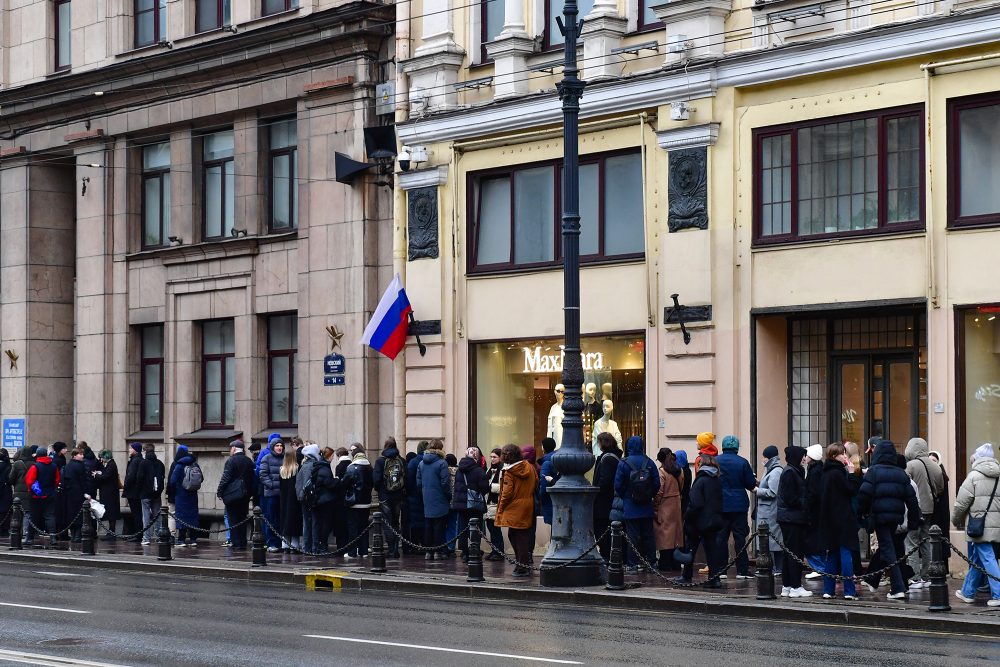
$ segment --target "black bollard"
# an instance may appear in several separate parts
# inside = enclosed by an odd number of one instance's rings
[[[622,541],[623,543],[622,523],[618,521],[614,521],[611,525],[611,544],[608,567],[608,580],[605,588],[609,590],[623,590],[626,588],[624,578],[623,556]]]
[[[929,535],[931,550],[931,560],[928,572],[930,580],[930,604],[927,611],[936,612],[945,612],[951,610],[946,564],[947,554],[946,544],[939,526],[930,526]]]
[[[383,516],[380,511],[376,511],[373,515],[371,528],[369,534],[370,557],[371,561],[370,571],[374,573],[382,573],[386,572],[386,559],[383,520]]]
[[[157,560],[161,561],[168,561],[172,560],[172,540],[168,520],[168,508],[165,506],[161,506],[159,518],[161,523],[157,532],[158,550]]]
[[[19,498],[13,498],[12,509],[12,513],[10,527],[10,537],[9,550],[23,550],[22,540],[22,536],[24,521],[23,507]]]
[[[759,525],[757,537],[756,579],[757,585],[757,591],[756,600],[771,600],[776,599],[774,582],[773,561],[769,547],[769,528],[766,522],[761,521]]]
[[[262,512],[260,506],[255,506],[252,512],[253,514],[251,539],[252,567],[267,566],[267,553],[264,540],[262,520]]]
[[[481,582],[485,581],[483,574],[483,567],[481,545],[481,540],[480,519],[476,517],[470,519],[469,524],[468,568],[467,582]]]
[[[94,538],[94,531],[92,522],[91,507],[91,500],[85,499],[82,506],[83,510],[81,521],[81,551],[82,555],[95,555]]]

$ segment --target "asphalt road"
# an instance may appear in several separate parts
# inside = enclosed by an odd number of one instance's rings
[[[595,608],[474,602],[442,598],[306,590],[296,587],[119,573],[95,568],[63,568],[24,564],[4,564],[0,573],[0,664],[119,666],[296,666],[311,665],[386,666],[603,665],[807,665],[928,666],[986,665],[1000,660],[1000,639],[943,634],[851,629],[816,625],[656,613],[629,613]]]

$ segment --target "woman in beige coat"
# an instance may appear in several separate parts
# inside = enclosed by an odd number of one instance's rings
[[[660,488],[654,499],[654,532],[656,547],[659,552],[658,568],[662,571],[679,569],[672,558],[674,549],[683,546],[683,533],[680,488],[680,481],[681,470],[677,464],[675,456],[669,448],[661,448],[657,456],[659,464]]]

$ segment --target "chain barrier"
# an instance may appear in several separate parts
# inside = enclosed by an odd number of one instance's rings
[[[159,514],[156,514],[151,518],[150,522],[137,532],[133,533],[133,534],[121,535],[110,529],[110,522],[106,525],[104,525],[105,521],[104,519],[98,520],[98,524],[107,532],[105,533],[117,539],[128,541],[144,535],[148,529],[155,527],[159,519]]]
[[[679,581],[675,578],[668,577],[662,573],[655,567],[646,560],[639,549],[635,547],[628,535],[627,531],[623,530],[622,535],[626,542],[646,569],[657,577],[671,586],[677,588],[691,588],[702,586],[703,582],[685,581]],[[706,580],[711,581],[726,573],[730,568],[734,566],[739,558],[750,546],[756,537],[756,534],[751,533],[744,544],[724,567],[713,573],[709,573]],[[692,562],[692,570],[694,565]]]
[[[481,538],[490,546],[494,553],[498,554],[506,561],[516,567],[540,572],[558,570],[574,564],[582,560],[591,553],[595,549],[599,547],[600,543],[610,532],[610,525],[604,532],[588,549],[572,560],[553,566],[544,567],[521,563],[498,547],[489,539],[486,532],[481,532]],[[604,562],[603,557],[600,558]]]
[[[439,552],[454,544],[470,530],[468,525],[453,538],[442,544],[434,547],[426,547],[415,543],[409,540],[397,531],[386,521],[382,526],[386,528],[405,545],[422,552]]]
[[[180,519],[175,513],[168,510],[168,515],[174,519],[176,523],[190,530],[206,535],[227,533],[235,528],[239,528],[252,521],[253,517],[251,513],[243,520],[229,526],[214,530],[200,528],[192,525]]]
[[[8,517],[12,515],[13,511],[13,506],[1,517],[0,518],[0,527],[4,524]]]
[[[972,568],[974,568],[990,580],[1000,583],[1000,579],[986,571],[983,567],[973,562],[947,538],[942,538],[947,544],[950,549]]]
[[[298,553],[309,556],[316,557],[335,557],[346,552],[363,538],[367,537],[371,528],[376,522],[372,521],[364,528],[363,528],[359,535],[342,547],[338,545],[338,549],[335,551],[311,552],[301,548],[293,549]],[[291,539],[286,537],[280,533],[262,513],[261,518],[271,531],[275,535],[285,544],[291,544]]]
[[[67,524],[63,529],[50,533],[39,527],[32,522],[28,514],[25,515],[25,520],[30,527],[35,531],[37,535],[44,537],[53,536],[57,536],[65,533],[73,526],[83,513],[83,508],[82,505],[80,509],[77,513]]]
[[[893,562],[886,566],[878,570],[867,573],[860,573],[849,576],[828,573],[812,568],[813,572],[825,577],[831,578],[838,582],[850,581],[861,582],[865,579],[871,577],[876,577],[880,578],[889,571],[907,561],[910,556],[918,551],[923,544],[929,542],[929,538],[925,538],[916,544],[912,549],[900,556]],[[800,557],[782,543],[783,542],[772,533],[770,537],[782,550],[786,555],[791,557],[795,561],[804,568],[811,568],[805,559]]]

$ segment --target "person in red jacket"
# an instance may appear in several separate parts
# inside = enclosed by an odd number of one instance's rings
[[[31,518],[37,528],[42,529],[51,534],[55,532],[56,493],[60,483],[60,472],[57,466],[44,447],[40,447],[36,452],[34,464],[28,469],[25,479],[25,484],[28,489]]]

